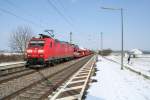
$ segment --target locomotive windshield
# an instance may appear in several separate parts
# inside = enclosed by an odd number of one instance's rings
[[[43,47],[44,45],[44,41],[42,40],[32,40],[31,42],[30,40],[29,46],[32,47]]]

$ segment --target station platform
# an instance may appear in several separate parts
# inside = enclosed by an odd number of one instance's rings
[[[130,71],[126,69],[122,70],[121,69],[119,64],[115,63],[104,58],[99,57],[99,61],[96,63],[98,71],[96,72],[96,76],[91,78],[97,80],[97,82],[91,84],[89,89],[87,90],[88,92],[86,98],[86,100],[150,100],[150,80],[146,79],[143,77]]]

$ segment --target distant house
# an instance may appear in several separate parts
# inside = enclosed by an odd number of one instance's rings
[[[143,52],[141,50],[137,49],[131,49],[133,50],[129,51],[129,55],[130,53],[131,57],[135,57],[134,58],[139,56],[143,54]]]

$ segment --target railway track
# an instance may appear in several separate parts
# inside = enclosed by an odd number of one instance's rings
[[[31,74],[35,72],[36,71],[28,68],[25,68],[25,69],[18,71],[5,75],[0,76],[0,84],[1,84],[8,81],[19,78],[20,77]]]
[[[1,84],[8,81],[19,78],[20,77],[31,74],[37,71],[35,70],[30,68],[26,68],[24,65],[20,64],[13,64],[13,68],[12,66],[11,68],[12,65],[7,65],[5,69],[5,65],[4,67],[3,65],[4,68],[1,68],[0,71],[0,84]],[[41,68],[40,70],[44,69],[45,68]],[[17,66],[14,66],[15,65]]]
[[[20,77],[16,79],[10,80],[1,84],[0,85],[0,99],[7,100],[28,100],[39,99],[39,100],[44,98],[50,93],[56,89],[59,85],[73,73],[78,70],[78,68],[82,66],[91,56],[87,56],[89,57],[80,58],[82,59],[75,60],[61,64],[54,66],[56,67],[51,67],[41,70],[35,70],[37,71],[31,74]],[[75,68],[74,70],[70,68]],[[74,66],[78,66],[79,67],[74,67]],[[64,76],[62,79],[61,76]],[[67,73],[69,74],[66,74]]]
[[[92,74],[93,71],[94,73],[94,65],[96,61],[96,56],[93,57],[79,70],[68,80],[70,81],[66,81],[68,82],[59,88],[61,89],[58,89],[56,93],[53,94],[48,96],[49,98],[49,100],[82,100],[84,97],[84,93],[88,86],[89,81],[90,83],[90,78]]]
[[[22,71],[26,69],[24,65],[25,63],[26,62],[21,62],[23,63],[14,64],[2,66],[0,66],[0,77],[3,76],[9,75],[14,73]]]

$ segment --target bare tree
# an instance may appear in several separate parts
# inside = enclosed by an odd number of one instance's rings
[[[16,30],[12,32],[10,39],[10,46],[11,50],[15,52],[19,52],[23,54],[24,54],[25,49],[26,51],[27,45],[28,43],[31,38],[33,33],[30,27],[26,26],[19,26],[19,28],[18,26]]]

